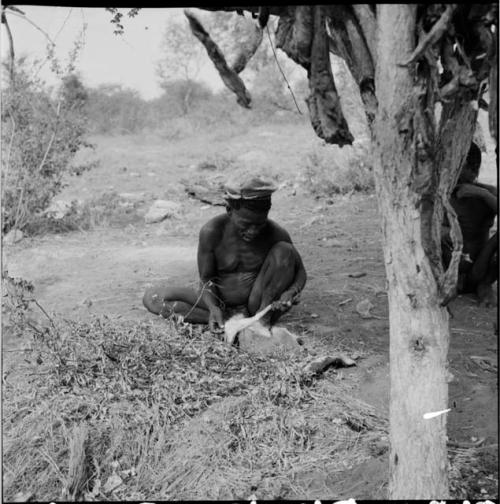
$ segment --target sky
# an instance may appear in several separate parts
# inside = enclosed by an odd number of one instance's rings
[[[143,8],[135,18],[123,17],[124,35],[114,35],[114,25],[110,22],[112,15],[103,8],[94,8],[35,6],[23,5],[19,7],[27,17],[46,33],[56,44],[55,54],[63,64],[83,28],[86,23],[85,42],[76,65],[84,84],[90,87],[95,87],[104,83],[118,83],[125,87],[137,90],[144,99],[151,99],[160,95],[161,91],[155,71],[156,62],[161,58],[160,45],[167,19],[172,16],[183,17],[182,8]],[[47,38],[42,33],[25,19],[22,19],[6,11],[13,36],[16,56],[27,55],[31,58],[46,59]],[[214,90],[222,89],[223,85],[220,78],[207,56],[207,62],[201,70],[199,78],[204,81]],[[48,63],[44,64],[38,75],[50,85],[57,83]],[[3,23],[1,29],[1,54],[3,60],[8,57],[9,46]],[[193,44],[199,42],[193,36]],[[121,9],[125,14],[129,9]]]

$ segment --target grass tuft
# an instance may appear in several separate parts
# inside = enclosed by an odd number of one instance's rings
[[[317,145],[305,155],[303,171],[299,176],[308,191],[317,198],[326,198],[336,194],[343,194],[357,192],[369,193],[374,191],[374,181],[370,157],[366,147],[361,144],[354,147],[343,147],[342,149],[325,145]]]

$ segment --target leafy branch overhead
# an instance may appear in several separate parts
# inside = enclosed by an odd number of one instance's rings
[[[114,35],[122,35],[124,32],[124,27],[122,24],[122,19],[124,14],[119,11],[118,8],[112,7],[114,8],[106,8],[106,10],[112,14],[111,23],[115,26]],[[132,18],[136,16],[140,10],[140,8],[130,8],[127,14],[128,18]]]
[[[377,108],[377,101],[374,80],[376,64],[376,33],[377,23],[375,6],[371,4],[355,4],[357,5],[241,7],[206,8],[210,10],[236,11],[240,15],[247,14],[256,19],[256,31],[265,24],[269,15],[278,16],[279,20],[275,33],[277,45],[292,59],[307,70],[310,90],[308,102],[312,125],[317,135],[329,143],[340,145],[351,144],[353,139],[345,120],[328,57],[328,51],[343,58],[346,62],[359,88],[369,123],[373,122]],[[495,138],[497,126],[497,98],[498,74],[496,52],[497,43],[498,9],[497,4],[428,4],[417,8],[417,28],[418,42],[415,51],[399,64],[413,67],[416,75],[425,75],[426,84],[439,102],[446,102],[458,94],[487,106],[482,96],[489,86],[490,96],[489,112],[491,133]],[[249,107],[250,95],[238,75],[245,66],[240,66],[237,72],[227,66],[223,55],[194,14],[186,12],[193,33],[201,40],[225,83],[238,97],[238,104]],[[241,48],[251,57],[256,48]]]

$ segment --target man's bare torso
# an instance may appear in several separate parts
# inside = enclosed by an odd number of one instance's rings
[[[243,240],[231,223],[228,215],[220,215],[209,221],[202,229],[202,233],[213,251],[215,263],[215,282],[217,286],[219,295],[227,306],[237,306],[246,304],[256,278],[270,249],[277,243],[281,241],[291,242],[290,236],[281,226],[269,219],[260,234],[250,242]]]

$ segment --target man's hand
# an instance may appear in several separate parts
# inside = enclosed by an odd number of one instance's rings
[[[490,193],[485,189],[473,184],[465,183],[457,185],[456,196],[458,199],[465,198],[476,197],[480,197],[484,195]]]
[[[278,301],[273,302],[273,310],[285,311],[293,305],[291,304],[295,304],[299,303],[300,293],[297,293],[293,290],[288,290],[283,293]]]
[[[210,310],[209,319],[209,327],[211,332],[218,333],[223,332],[224,328],[223,314],[221,308],[215,307]]]

